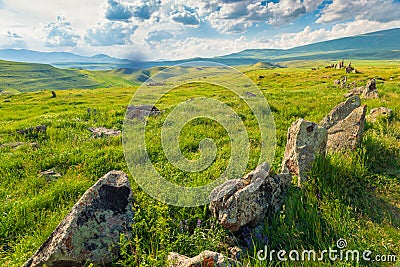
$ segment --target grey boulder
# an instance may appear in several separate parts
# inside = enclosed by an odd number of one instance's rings
[[[303,119],[299,119],[295,122],[294,122],[288,130],[287,139],[287,143],[282,164],[282,173],[289,173],[298,176],[298,184],[300,187],[302,182],[307,180],[308,174],[311,170],[314,161],[317,154],[325,154],[328,134],[327,130],[323,127],[313,122],[307,121]]]
[[[38,250],[24,265],[24,267],[46,266],[49,267],[62,267],[82,266],[89,262],[102,266],[111,263],[112,259],[118,256],[118,243],[121,234],[129,235],[133,218],[132,201],[132,190],[127,175],[120,171],[111,171],[98,180],[96,184],[89,188],[74,206],[71,211],[58,226]]]
[[[284,187],[290,182],[290,175],[284,174],[273,177],[269,177],[269,171],[270,167],[268,163],[263,163],[250,173],[244,177],[240,179],[229,180],[223,184],[215,188],[210,195],[210,209],[213,215],[222,226],[234,232],[238,231],[243,226],[249,224],[254,224],[263,220],[268,209],[278,210],[280,208],[281,198],[284,191]]]

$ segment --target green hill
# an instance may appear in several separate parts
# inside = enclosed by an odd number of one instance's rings
[[[0,89],[4,92],[29,92],[41,90],[62,90],[75,88],[80,89],[90,89],[99,87],[101,84],[95,80],[89,78],[82,72],[75,70],[66,70],[58,69],[49,65],[29,63],[24,63],[5,61],[0,60]]]

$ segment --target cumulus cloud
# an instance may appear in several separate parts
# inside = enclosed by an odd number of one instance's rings
[[[197,25],[200,23],[199,19],[195,13],[190,12],[187,10],[183,10],[182,12],[176,13],[171,16],[171,19],[176,22],[185,25]]]
[[[365,20],[359,20],[346,23],[336,24],[330,29],[318,29],[312,30],[310,26],[306,26],[302,31],[295,33],[286,33],[281,35],[275,40],[270,43],[275,47],[288,48],[304,45],[321,41],[329,40],[362,34],[379,30],[391,29],[392,28],[400,27],[400,20],[385,23],[381,22]]]
[[[50,47],[72,47],[76,46],[80,36],[75,33],[72,28],[70,23],[63,17],[58,16],[55,22],[52,22],[45,26],[44,29],[46,33],[46,39],[45,46]]]
[[[138,26],[133,24],[120,21],[116,21],[112,22],[105,22],[99,23],[93,27],[87,30],[84,40],[90,45],[95,46],[104,46],[121,45],[132,44],[131,36],[134,34]]]
[[[108,0],[108,5],[106,11],[105,17],[109,20],[122,21],[126,21],[130,19],[132,17],[133,13],[131,8],[127,5],[117,1],[113,0]]]
[[[278,2],[274,2],[250,0],[251,1],[243,0],[223,0],[219,4],[217,9],[211,12],[209,16],[207,17],[211,25],[219,31],[228,33],[231,32],[242,32],[257,23],[266,23],[276,25],[289,22],[304,14],[317,10],[319,6],[323,3],[323,0],[281,0]]]
[[[360,0],[347,1],[345,0],[333,0],[333,2],[326,7],[322,11],[321,17],[315,22],[320,23],[325,23],[341,21],[352,19],[359,20],[369,20],[383,22],[387,22],[400,19],[400,2],[396,1],[382,0],[368,0],[370,1]]]

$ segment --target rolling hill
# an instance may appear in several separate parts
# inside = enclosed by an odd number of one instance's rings
[[[58,69],[49,65],[43,64],[13,62],[0,60],[0,91],[7,92],[29,92],[41,90],[60,90],[76,88],[79,89],[87,89],[96,88],[102,85],[102,84],[93,79],[89,78],[86,74],[76,70],[68,70]]]

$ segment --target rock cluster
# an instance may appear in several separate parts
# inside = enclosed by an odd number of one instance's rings
[[[127,175],[120,171],[111,171],[99,180],[96,184],[89,188],[72,209],[69,213],[33,256],[24,264],[24,267],[33,267],[37,266],[58,267],[82,266],[89,262],[98,265],[103,266],[110,263],[118,254],[118,249],[117,245],[119,240],[120,234],[130,235],[133,217],[132,202],[132,190]]]
[[[361,97],[367,99],[378,98],[379,96],[376,84],[376,79],[371,79],[367,82],[366,86],[357,87],[352,89],[347,93],[343,96],[347,97],[345,98],[350,97],[356,95],[361,95]]]

